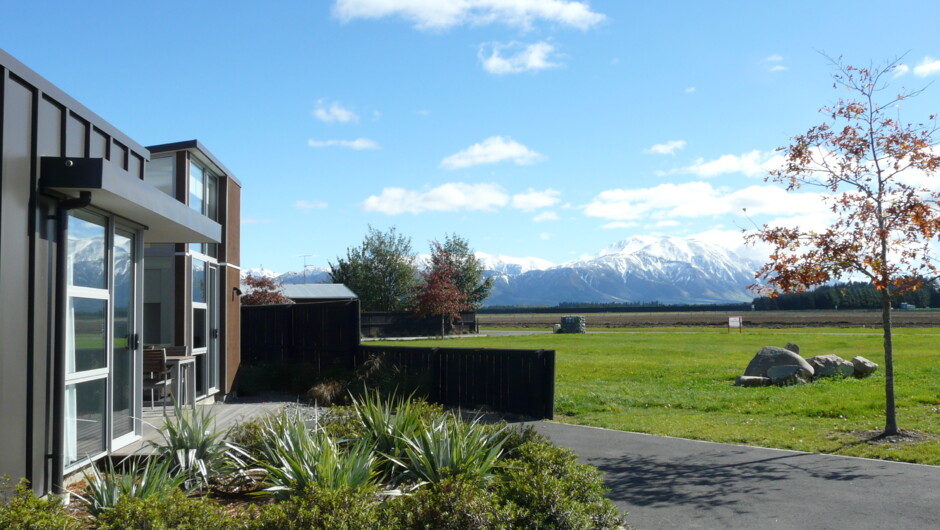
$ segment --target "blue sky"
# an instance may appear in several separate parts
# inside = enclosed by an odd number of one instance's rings
[[[816,110],[837,98],[822,51],[860,66],[905,56],[906,72],[893,80],[892,89],[923,87],[940,78],[939,4],[928,2],[821,2],[655,2],[535,0],[353,0],[293,2],[30,2],[0,0],[0,46],[145,146],[197,137],[238,176],[243,185],[242,265],[284,272],[310,265],[325,266],[361,241],[369,224],[383,230],[395,225],[423,253],[430,241],[454,232],[468,239],[475,250],[517,257],[534,256],[562,264],[634,235],[662,234],[699,237],[734,249],[740,246],[740,229],[769,221],[813,224],[821,215],[821,201],[811,193],[787,195],[762,179],[777,161],[773,150],[823,120]],[[940,87],[932,87],[900,108],[902,121],[917,121],[940,109]]]

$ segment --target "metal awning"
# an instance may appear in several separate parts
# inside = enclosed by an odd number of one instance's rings
[[[56,157],[42,157],[40,168],[40,188],[46,190],[53,190],[71,197],[77,197],[81,191],[91,192],[91,205],[145,226],[144,241],[148,243],[221,243],[221,225],[119,167],[108,160],[100,158]]]

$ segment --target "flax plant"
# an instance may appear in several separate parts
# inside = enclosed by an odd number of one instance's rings
[[[422,416],[422,409],[418,403],[409,398],[398,397],[394,394],[386,400],[382,399],[377,391],[370,392],[365,391],[360,399],[353,398],[353,408],[366,433],[365,437],[380,456],[378,467],[383,478],[390,479],[395,468],[392,460],[405,458],[407,444],[405,439],[415,437],[418,432],[425,428]]]
[[[191,412],[176,405],[174,418],[165,417],[164,425],[159,431],[163,441],[149,442],[161,458],[171,462],[171,471],[175,474],[183,475],[187,481],[199,480],[206,486],[213,480],[233,470],[231,455],[234,448],[224,441],[226,433],[216,429],[214,417],[208,407],[197,407]]]
[[[334,491],[346,488],[354,490],[373,486],[376,477],[375,458],[371,448],[365,440],[341,445],[335,441],[317,425],[312,428],[308,427],[300,415],[285,413],[266,422],[263,433],[263,442],[257,463],[265,475],[263,482],[264,487],[259,494],[269,495],[282,500],[296,494],[316,488]]]
[[[106,472],[102,474],[95,465],[91,467],[91,476],[85,471],[85,478],[88,484],[88,496],[79,496],[92,515],[96,516],[114,507],[122,497],[161,500],[168,498],[174,490],[178,490],[183,484],[186,476],[173,474],[170,460],[160,459],[148,459],[142,466],[138,460],[131,461],[125,473],[118,472],[112,462],[108,459]]]
[[[502,446],[506,439],[505,429],[500,429],[495,432],[481,424],[478,418],[468,423],[455,416],[450,415],[441,418],[426,428],[419,430],[414,434],[403,439],[405,445],[403,458],[387,458],[403,469],[405,477],[436,485],[448,477],[458,476],[469,483],[479,486],[487,485],[495,476],[495,466],[502,452]]]

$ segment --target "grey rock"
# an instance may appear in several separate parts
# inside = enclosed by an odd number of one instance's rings
[[[785,345],[785,349],[789,350],[797,354],[801,354],[799,345],[791,342],[788,342],[786,346]]]
[[[857,378],[862,378],[867,377],[874,373],[879,368],[877,364],[860,356],[856,356],[851,362],[854,368],[854,376]]]
[[[774,366],[798,366],[806,372],[808,377],[812,377],[815,372],[812,366],[796,353],[787,349],[770,346],[765,346],[758,352],[748,365],[744,373],[745,376],[768,377],[768,369]]]
[[[812,377],[812,374],[806,371],[802,366],[796,365],[779,365],[770,367],[767,371],[767,377],[772,384],[781,386],[785,385],[802,384]]]
[[[743,376],[738,376],[735,381],[735,386],[751,387],[755,387],[768,386],[771,384],[770,379],[765,377]]]
[[[806,360],[815,369],[814,378],[829,377],[848,377],[854,375],[855,369],[853,362],[845,360],[835,355],[825,355],[812,357]]]

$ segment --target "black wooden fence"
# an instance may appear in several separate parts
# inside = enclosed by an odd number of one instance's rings
[[[363,337],[371,337],[436,336],[440,334],[441,324],[439,316],[417,317],[413,312],[388,312],[370,311],[361,313],[360,328]],[[460,313],[460,318],[455,320],[453,325],[447,325],[447,334],[478,333],[478,325],[475,312],[471,312]]]
[[[307,363],[316,366],[318,371],[340,364],[348,365],[350,352],[355,351],[359,344],[359,300],[334,302],[263,306],[243,306],[241,310],[241,362],[247,364],[272,363],[278,362]]]
[[[358,301],[268,306],[242,306],[241,371],[251,372],[254,390],[272,390],[287,391],[290,387],[300,393],[314,384],[322,373],[335,369],[356,370],[371,361],[376,361],[384,376],[391,377],[393,386],[410,387],[433,402],[474,409],[484,407],[497,411],[520,414],[541,419],[553,417],[555,354],[554,350],[522,350],[435,348],[365,345],[359,343],[360,326]]]
[[[383,370],[392,370],[419,383],[423,387],[418,391],[425,393],[430,401],[450,406],[473,408],[487,407],[493,410],[520,414],[542,419],[553,419],[555,364],[555,350],[531,350],[428,348],[396,346],[360,345],[355,356],[355,367],[378,358]]]

